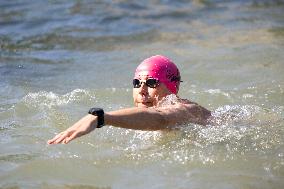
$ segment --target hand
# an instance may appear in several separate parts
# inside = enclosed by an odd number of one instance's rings
[[[72,126],[66,130],[58,134],[52,139],[47,141],[47,144],[60,144],[58,143],[66,144],[70,142],[72,140],[76,138],[89,133],[95,129],[97,124],[97,116],[92,115],[88,114],[81,119]]]

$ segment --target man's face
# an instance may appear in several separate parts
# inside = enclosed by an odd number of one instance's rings
[[[167,88],[163,83],[161,83],[155,88],[151,88],[146,85],[145,82],[149,77],[147,76],[141,76],[140,78],[136,78],[144,82],[140,85],[140,88],[133,88],[133,95],[134,103],[136,107],[149,107],[156,106],[159,101],[166,96],[170,94],[171,94]]]

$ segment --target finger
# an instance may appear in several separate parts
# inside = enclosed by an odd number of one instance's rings
[[[64,133],[62,132],[58,134],[53,138],[47,141],[48,144],[53,144],[54,142],[55,141]]]
[[[63,144],[67,144],[67,138],[65,138],[62,142]]]
[[[47,144],[53,144],[53,140],[51,140],[53,139],[49,140],[48,139]]]
[[[66,144],[70,142],[72,140],[78,137],[82,136],[81,132],[74,132],[71,136],[66,138],[64,142]]]
[[[70,132],[67,132],[65,133],[58,138],[58,139],[54,141],[54,144],[58,144],[62,142],[69,134],[70,136]]]

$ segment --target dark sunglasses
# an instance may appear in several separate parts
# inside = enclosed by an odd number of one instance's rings
[[[142,81],[138,79],[133,79],[133,87],[136,88],[140,88],[143,82],[144,83],[149,87],[151,88],[155,88],[159,85],[159,81],[156,79],[150,78],[145,81]]]

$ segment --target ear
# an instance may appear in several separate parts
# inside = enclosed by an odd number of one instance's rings
[[[178,82],[176,85],[176,90],[178,95],[180,83]]]

